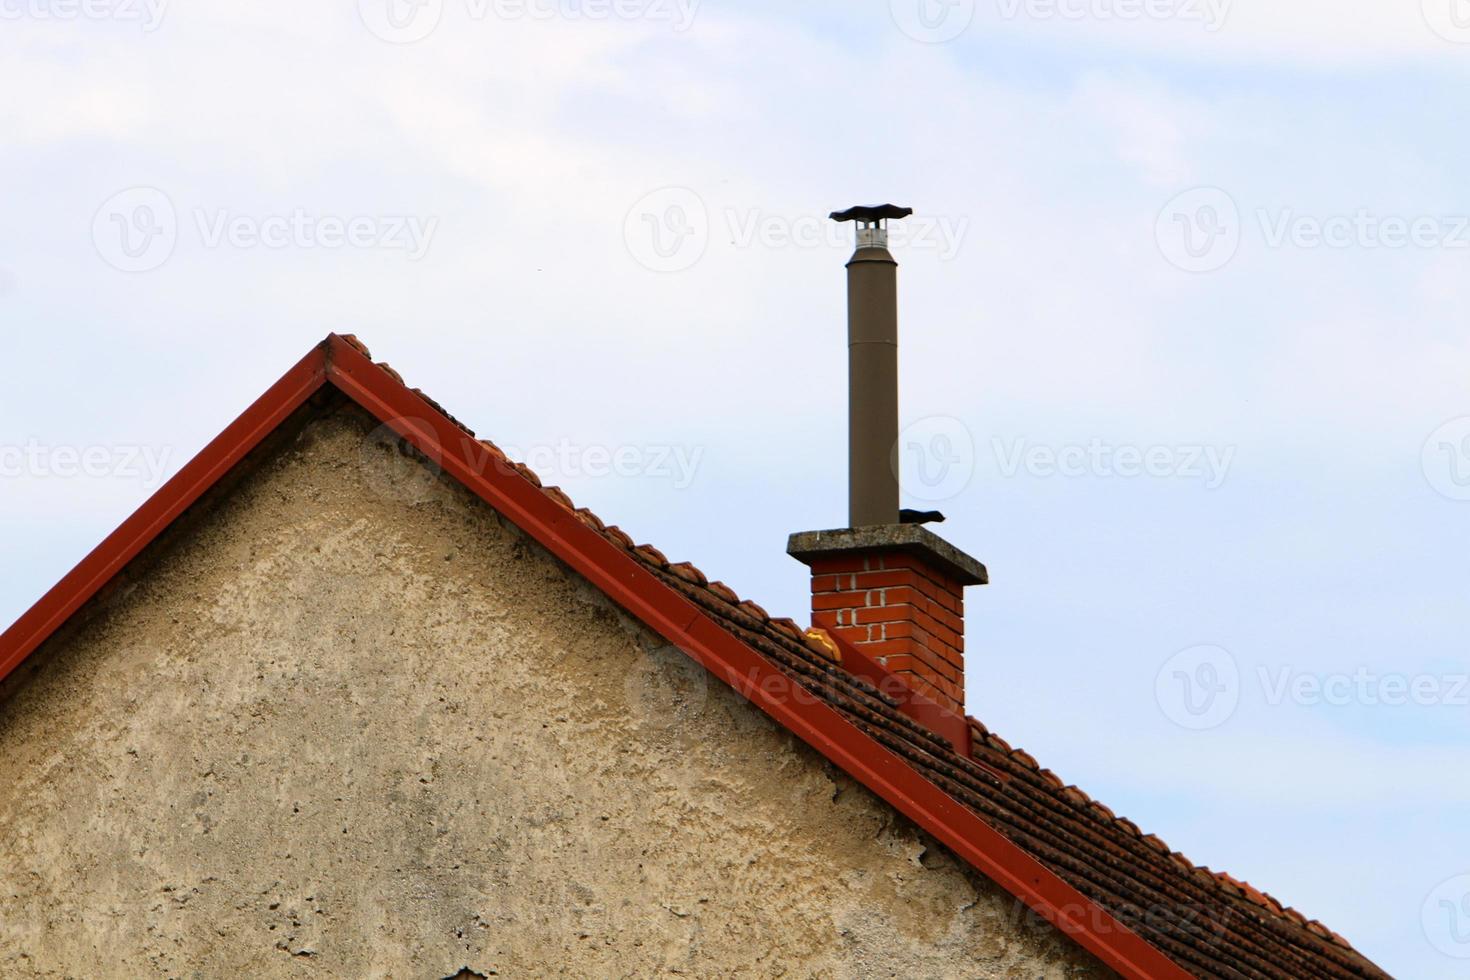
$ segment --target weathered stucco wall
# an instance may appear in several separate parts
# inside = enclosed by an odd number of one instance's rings
[[[367,421],[347,411],[311,425],[83,625],[53,642],[0,708],[0,976],[313,976],[448,977],[463,967],[503,975],[739,974],[743,975],[1065,977],[1104,974],[1093,958],[1047,928],[1032,926],[1010,898],[921,835],[903,818],[623,614],[474,499],[369,437]]]

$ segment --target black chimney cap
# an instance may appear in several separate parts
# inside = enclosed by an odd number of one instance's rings
[[[860,221],[865,222],[875,222],[881,220],[905,218],[913,214],[913,209],[889,204],[874,206],[856,206],[843,211],[831,213],[830,218],[835,221],[840,222]]]

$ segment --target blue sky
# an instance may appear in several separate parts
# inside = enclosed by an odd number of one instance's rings
[[[323,4],[106,2],[75,18],[63,4],[15,0],[0,25],[0,178],[0,347],[9,380],[0,392],[0,621],[20,613],[328,330],[351,331],[487,437],[541,456],[574,499],[782,614],[805,616],[805,570],[783,554],[788,532],[841,525],[845,498],[843,245],[821,223],[828,210],[889,199],[918,210],[901,244],[903,414],[920,453],[947,446],[944,482],[906,470],[914,504],[946,511],[945,536],[989,564],[994,583],[970,595],[969,707],[995,731],[1197,861],[1246,879],[1338,930],[1395,975],[1458,978],[1470,962],[1470,691],[1463,690],[1470,532],[1470,186],[1464,180],[1470,12],[1454,3],[1063,0],[701,4],[632,0],[607,17],[586,5],[445,0],[387,19],[386,0]],[[1154,472],[1122,476],[1111,460],[1154,451]],[[593,451],[621,449],[633,466],[611,474]]]

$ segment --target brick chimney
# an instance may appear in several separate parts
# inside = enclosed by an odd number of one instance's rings
[[[911,215],[911,209],[885,205],[833,213],[833,220],[858,222],[858,246],[848,266],[849,406],[849,528],[792,534],[787,551],[812,569],[812,625],[838,635],[905,682],[915,692],[958,715],[965,714],[963,588],[988,582],[986,567],[922,526],[926,521],[943,520],[942,515],[901,511],[898,471],[897,313],[896,262],[887,247],[887,221]]]

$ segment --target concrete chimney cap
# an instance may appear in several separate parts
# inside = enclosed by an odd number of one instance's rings
[[[913,215],[913,209],[889,204],[874,206],[856,206],[843,211],[832,212],[830,216],[831,220],[839,222],[847,222],[854,221],[872,223],[883,220],[900,219]]]

